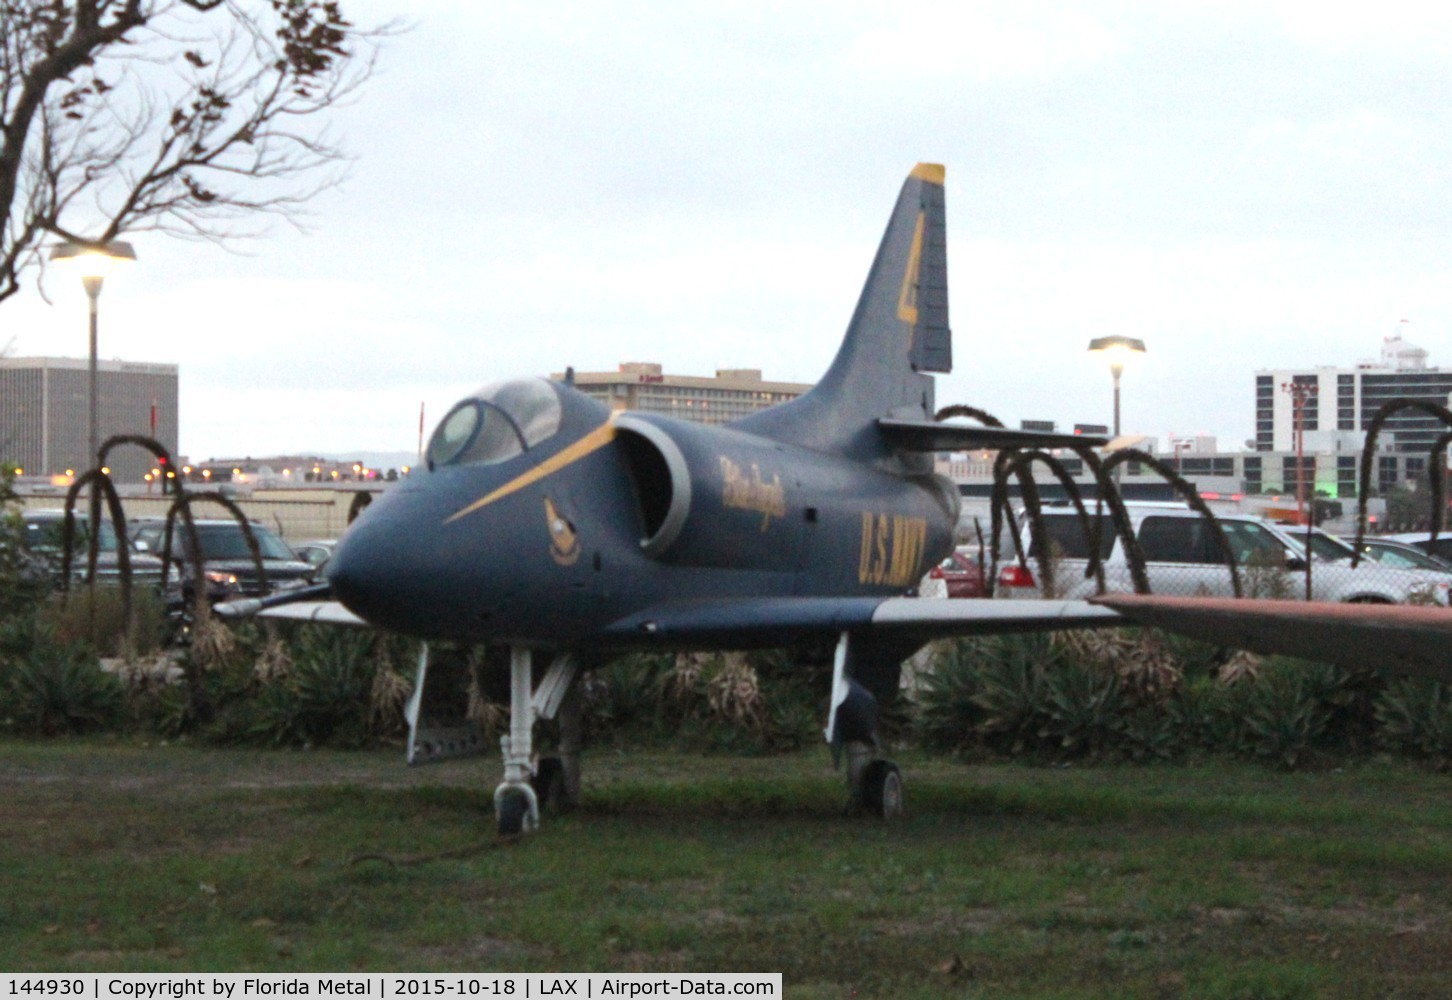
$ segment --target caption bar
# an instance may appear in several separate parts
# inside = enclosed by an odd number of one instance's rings
[[[365,997],[374,1000],[401,1000],[508,997],[514,1000],[551,1000],[555,998],[730,997],[781,998],[782,974],[699,973],[609,974],[602,973],[378,974],[184,974],[122,973],[48,974],[0,974],[0,1000],[37,1000],[50,997],[107,1000],[186,1000],[193,997],[211,1000],[277,1000],[294,997]]]

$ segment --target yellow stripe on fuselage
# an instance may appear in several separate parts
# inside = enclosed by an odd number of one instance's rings
[[[615,439],[614,413],[608,421],[532,469],[519,476],[447,518],[444,523],[451,523],[547,477],[611,443]]]

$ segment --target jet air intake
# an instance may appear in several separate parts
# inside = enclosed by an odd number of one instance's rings
[[[644,529],[640,543],[644,553],[651,558],[659,558],[679,537],[689,515],[692,493],[690,472],[683,454],[673,439],[655,425],[627,415],[616,421],[617,440],[622,447],[634,486]]]

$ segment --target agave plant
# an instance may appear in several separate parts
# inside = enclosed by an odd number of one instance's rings
[[[1442,682],[1426,678],[1406,677],[1391,680],[1374,701],[1378,740],[1389,749],[1426,758],[1439,770],[1447,769],[1452,762],[1452,689]]]
[[[1326,730],[1331,718],[1330,706],[1319,696],[1314,682],[1308,681],[1306,665],[1276,660],[1270,669],[1262,670],[1255,683],[1241,686],[1240,708],[1242,713],[1241,746],[1246,751],[1290,768],[1295,768]]]
[[[916,734],[927,748],[950,752],[962,752],[979,742],[983,710],[976,699],[982,690],[982,680],[978,669],[981,641],[961,640],[942,644],[936,655],[918,677],[913,696],[917,711]]]
[[[974,700],[983,713],[980,725],[986,743],[1015,754],[1038,747],[1045,716],[1046,675],[1060,665],[1064,658],[1063,651],[1046,635],[997,636],[982,641],[981,687]]]
[[[97,657],[83,644],[64,643],[42,630],[27,656],[12,661],[0,676],[0,706],[20,731],[41,735],[56,735],[101,730],[119,719],[124,702],[123,686],[114,675],[102,671]]]
[[[1061,756],[1097,756],[1105,750],[1120,727],[1124,705],[1119,675],[1098,667],[1091,662],[1066,658],[1044,681],[1045,704],[1044,711],[1045,718],[1039,729],[1039,736],[1046,739]]]

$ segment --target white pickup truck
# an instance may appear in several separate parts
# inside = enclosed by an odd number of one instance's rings
[[[1309,569],[1312,599],[1322,602],[1452,604],[1452,576],[1430,571],[1391,568],[1368,558],[1353,569],[1347,560],[1308,559],[1302,542],[1284,528],[1258,517],[1235,514],[1216,517],[1239,571],[1242,597],[1304,599]],[[1234,591],[1226,552],[1209,522],[1195,510],[1171,505],[1138,505],[1126,504],[1135,535],[1143,552],[1150,593],[1165,595],[1231,597]],[[1062,598],[1082,598],[1098,593],[1097,579],[1086,575],[1090,545],[1075,509],[1054,506],[1041,512],[1050,550],[1053,579],[1046,594]],[[1001,558],[997,597],[1046,597],[1027,519],[1018,517],[1021,542],[1028,555],[1028,570],[1018,565],[1009,545]],[[1107,592],[1132,592],[1135,587],[1126,555],[1107,512],[1103,514],[1100,546]]]

